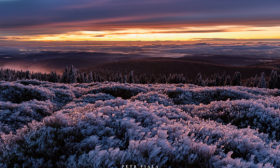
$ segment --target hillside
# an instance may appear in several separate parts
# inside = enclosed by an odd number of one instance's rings
[[[123,73],[126,72],[134,71],[135,74],[184,74],[189,78],[194,79],[198,73],[202,73],[203,76],[209,76],[216,73],[220,73],[225,72],[228,74],[233,75],[237,71],[241,72],[242,76],[246,79],[254,76],[263,72],[269,75],[272,69],[279,69],[274,67],[274,65],[266,66],[266,63],[259,63],[257,64],[251,60],[251,65],[247,64],[233,65],[223,60],[218,60],[211,57],[202,59],[202,57],[192,58],[194,57],[186,58],[167,58],[157,57],[155,58],[141,58],[137,59],[125,60],[102,64],[90,67],[84,67],[80,69],[87,72],[91,71],[100,72],[107,70],[106,71]],[[241,58],[240,60],[241,64],[242,62]]]
[[[175,58],[159,55],[157,57],[137,54],[90,52],[50,52],[44,51],[46,52],[18,54],[8,54],[0,55],[0,68],[20,70],[30,70],[28,71],[47,73],[53,71],[58,73],[62,73],[65,67],[73,65],[82,71],[89,72],[89,71],[100,72],[110,72],[127,73],[133,70],[135,74],[151,74],[156,75],[163,74],[167,75],[170,74],[183,74],[193,80],[199,72],[204,76],[209,76],[215,73],[221,73],[225,72],[228,74],[232,75],[237,71],[241,72],[244,79],[258,75],[263,72],[268,75],[269,75],[272,69],[279,70],[279,65],[280,61],[278,57],[257,57],[253,55],[251,56],[225,55],[197,55]]]
[[[128,84],[112,83],[64,84],[44,82],[33,80],[24,80],[13,82],[0,82],[0,167],[120,167],[124,165],[152,165],[160,167],[274,167],[280,167],[280,104],[280,90],[240,87],[202,87],[186,84]]]
[[[134,58],[143,57],[140,55],[133,54],[133,55],[114,53],[90,52],[49,52],[44,52],[35,53],[15,54],[10,54],[0,55],[0,68],[8,68],[22,70],[28,70],[38,72],[52,72],[50,71],[62,72],[65,66],[74,65],[79,68],[88,67],[94,67],[97,65],[112,62],[124,60],[129,60]]]

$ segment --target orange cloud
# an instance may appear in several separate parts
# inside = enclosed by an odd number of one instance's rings
[[[25,35],[11,36],[5,36],[6,40],[23,41],[166,41],[170,40],[173,41],[185,41],[197,39],[210,38],[250,39],[280,39],[280,27],[277,26],[273,27],[261,27],[239,26],[234,26],[207,26],[195,27],[173,28],[158,29],[154,28],[153,29],[149,28],[135,28],[119,30],[89,31],[76,31],[64,33],[54,34]]]

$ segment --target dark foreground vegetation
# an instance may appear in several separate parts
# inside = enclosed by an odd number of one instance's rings
[[[200,73],[197,74],[196,77],[189,78],[185,75],[176,73],[164,74],[156,74],[150,73],[136,74],[132,71],[125,73],[114,72],[105,70],[96,72],[82,72],[73,66],[69,66],[71,67],[66,67],[63,73],[59,74],[55,72],[47,73],[33,73],[29,71],[19,71],[8,69],[0,69],[0,80],[8,81],[12,81],[30,79],[34,79],[43,81],[47,81],[57,83],[81,83],[102,82],[106,81],[124,83],[137,83],[141,84],[164,83],[186,83],[195,84],[201,86],[243,86],[265,88],[280,88],[280,76],[278,71],[274,70],[273,69],[268,77],[264,72],[248,78],[242,78],[242,74],[240,72],[236,72],[232,75],[226,72],[219,73],[215,73],[209,76],[204,76]]]

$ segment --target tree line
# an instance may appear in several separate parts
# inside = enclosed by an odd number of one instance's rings
[[[278,71],[272,70],[269,76],[266,76],[264,72],[260,74],[257,74],[253,77],[245,79],[242,79],[242,76],[240,72],[236,72],[232,75],[225,73],[227,72],[220,73],[216,73],[206,77],[203,77],[201,73],[198,73],[195,78],[187,78],[187,76],[183,74],[136,74],[132,71],[127,73],[111,72],[107,71],[99,72],[82,72],[73,66],[67,66],[61,75],[55,72],[47,73],[35,73],[28,71],[20,71],[8,69],[0,69],[0,80],[8,81],[12,81],[30,79],[35,79],[43,81],[47,81],[57,83],[82,83],[99,82],[110,81],[124,83],[139,83],[143,84],[152,83],[190,83],[202,86],[243,86],[265,88],[280,88],[280,75]]]

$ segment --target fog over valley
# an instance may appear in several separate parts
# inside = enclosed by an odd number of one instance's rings
[[[278,40],[246,40],[207,40],[188,42],[104,42],[82,42],[78,43],[72,42],[35,42],[23,43],[17,42],[13,44],[7,43],[0,43],[0,67],[21,70],[19,69],[33,71],[48,72],[52,71],[61,72],[65,66],[74,65],[81,69],[90,69],[97,65],[122,61],[127,61],[142,58],[161,58],[159,57],[179,59],[185,58],[209,63],[236,66],[244,66],[262,63],[268,63],[276,59],[280,58],[280,46]]]

